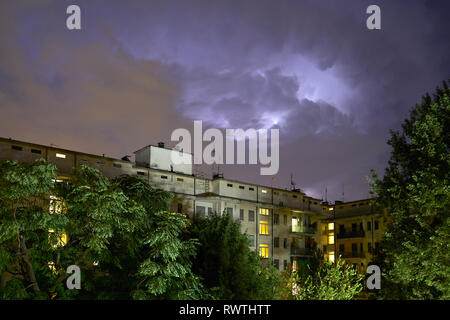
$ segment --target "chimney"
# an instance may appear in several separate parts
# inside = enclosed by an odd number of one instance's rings
[[[165,143],[163,142],[158,142],[158,147],[160,148],[164,148],[165,147]]]

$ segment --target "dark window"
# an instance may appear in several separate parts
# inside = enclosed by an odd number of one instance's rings
[[[178,203],[177,211],[178,213],[182,213],[182,203]]]
[[[377,242],[375,242],[375,253],[378,253],[379,247],[379,243]]]
[[[227,187],[233,187],[233,184],[227,184]]]
[[[279,214],[274,214],[274,224],[277,225],[279,224]]]
[[[244,210],[242,209],[240,209],[240,220],[244,220]]]
[[[233,215],[233,208],[227,207],[226,209],[226,213],[232,215]]]
[[[378,220],[375,220],[374,227],[375,230],[378,230],[379,228],[379,224]]]
[[[31,149],[31,152],[36,154],[40,154],[43,152],[41,150],[33,149]]]
[[[213,213],[213,211],[211,207],[208,207],[208,216],[211,217]]]
[[[360,226],[360,230],[362,233],[363,229],[363,224],[361,221]]]
[[[275,237],[274,240],[274,246],[275,248],[279,248],[279,237]]]
[[[340,244],[339,247],[339,251],[342,255],[343,254],[345,250],[343,249],[345,249],[344,244]]]
[[[352,253],[357,253],[357,243],[352,243]]]
[[[205,217],[205,207],[201,206],[196,206],[196,215],[199,217]]]
[[[360,243],[360,251],[362,254],[363,250],[363,243]]]
[[[185,180],[182,178],[177,178],[178,183],[179,182],[183,182]]]
[[[372,246],[371,242],[368,242],[368,252],[371,253],[372,253]]]
[[[105,164],[104,163],[100,161],[96,161],[96,164],[101,166],[101,165]]]
[[[325,245],[323,245],[323,253],[327,253],[327,246]]]
[[[255,246],[255,239],[254,235],[249,235],[250,246]]]
[[[286,238],[284,238],[283,245],[284,248],[287,248],[287,243],[288,239]]]
[[[249,187],[250,192],[251,191],[254,191],[254,188],[253,187]]]
[[[121,168],[122,166],[123,165],[119,164],[114,163],[113,166],[117,168]]]
[[[255,217],[254,212],[253,210],[249,210],[248,213],[248,220],[251,221],[255,221]]]
[[[80,157],[79,161],[84,162],[88,162],[88,160],[81,158]]]
[[[13,145],[12,148],[12,150],[22,151],[24,149],[22,147]]]
[[[287,225],[287,215],[284,215],[284,225]]]
[[[371,222],[369,222],[371,221],[367,222],[367,230],[370,231],[371,229]]]
[[[166,176],[161,176],[161,179],[168,179],[168,177]]]
[[[356,223],[353,223],[352,226],[352,232],[355,233],[357,228],[357,227]]]
[[[283,264],[284,266],[284,270],[288,269],[287,268],[287,260],[284,260]]]
[[[274,265],[277,270],[279,269],[279,260],[278,259],[274,259]]]
[[[145,172],[139,171],[137,171],[137,174],[140,175],[145,175]]]
[[[297,198],[297,195],[293,195],[293,198]]]
[[[339,225],[339,232],[340,234],[344,234],[345,232],[345,230],[344,225]]]
[[[245,187],[243,186],[239,186],[239,189],[245,189]]]

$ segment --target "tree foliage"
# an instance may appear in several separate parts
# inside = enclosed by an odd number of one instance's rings
[[[289,272],[285,278],[284,287],[288,289],[283,291],[285,299],[306,300],[351,300],[358,296],[364,288],[363,275],[359,274],[356,269],[339,258],[335,264],[324,260],[321,251],[316,251],[315,255],[301,270]]]
[[[392,148],[391,156],[383,178],[379,178],[376,173],[372,172],[371,190],[377,197],[376,202],[379,206],[388,208],[391,219],[382,246],[384,252],[383,277],[381,294],[384,298],[405,299],[450,299],[450,209],[449,177],[450,167],[449,145],[450,137],[450,91],[445,81],[442,89],[438,87],[432,98],[428,93],[422,99],[422,103],[417,105],[410,113],[410,117],[403,122],[401,131],[392,131],[388,143]]]
[[[195,252],[195,240],[184,240],[183,234],[188,222],[188,218],[167,211],[170,193],[154,189],[137,177],[122,177],[114,181],[107,179],[97,170],[83,165],[74,169],[74,174],[67,180],[59,182],[56,167],[41,159],[32,164],[21,164],[9,161],[0,164],[0,269],[2,280],[0,295],[3,299],[107,299],[198,298],[202,293],[201,284],[192,272],[190,259]],[[72,264],[81,268],[82,290],[70,290],[66,288],[67,268]]]
[[[241,222],[233,220],[232,214],[213,214],[206,219],[202,218],[195,218],[191,230],[191,237],[199,240],[198,252],[193,265],[193,271],[202,277],[204,285],[215,299],[271,299],[278,284],[278,273],[268,261],[263,262],[256,252],[250,249],[248,235],[241,232]]]

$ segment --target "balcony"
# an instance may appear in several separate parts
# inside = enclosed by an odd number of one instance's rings
[[[293,226],[292,227],[292,224],[290,229],[292,233],[301,234],[310,234],[314,235],[316,231],[316,227],[312,225],[306,226],[301,225]]]
[[[313,249],[309,248],[299,248],[291,247],[290,250],[290,254],[293,255],[306,255],[310,256],[313,255]]]
[[[364,230],[354,231],[348,231],[340,229],[338,235],[337,233],[337,237],[338,239],[353,238],[364,238],[365,236],[365,232]]]
[[[339,255],[343,258],[365,258],[365,253],[363,252],[343,252],[345,253],[339,252]]]

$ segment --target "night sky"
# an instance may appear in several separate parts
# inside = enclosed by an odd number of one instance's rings
[[[284,188],[289,187],[291,172],[298,187],[311,196],[322,198],[327,187],[329,200],[343,200],[348,201],[369,197],[366,177],[372,168],[383,174],[391,150],[386,144],[390,129],[398,129],[410,110],[425,92],[430,91],[450,77],[450,1],[335,1],[265,1],[261,0],[219,1],[121,1],[1,0],[0,8],[0,136],[120,158],[146,145],[164,141],[170,146],[170,133],[177,128],[193,128],[193,120],[203,120],[204,127],[225,128],[280,128],[280,171],[275,178],[259,175],[259,166],[222,166],[225,177]],[[82,30],[70,32],[66,27],[66,9],[71,3],[81,6]],[[366,9],[371,3],[381,7],[381,30],[368,30]],[[210,175],[212,168],[203,167],[196,169]]]

